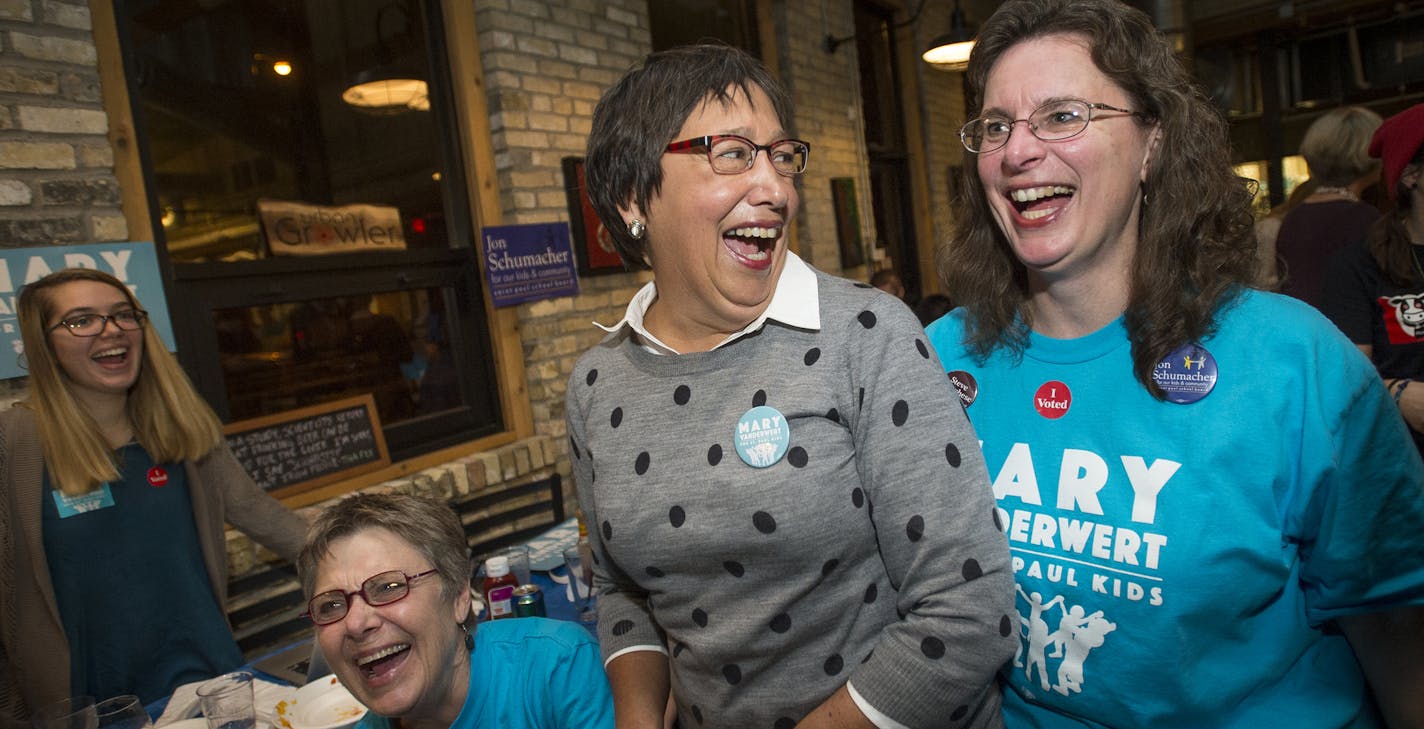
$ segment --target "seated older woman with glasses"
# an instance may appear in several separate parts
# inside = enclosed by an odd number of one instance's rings
[[[607,92],[595,110],[585,164],[593,204],[628,266],[652,268],[653,280],[633,298],[622,321],[575,365],[566,408],[577,491],[593,544],[600,636],[622,728],[660,726],[670,688],[682,727],[737,729],[842,726],[997,726],[999,700],[993,672],[1012,655],[1011,576],[1005,538],[994,526],[991,493],[976,440],[914,315],[898,300],[871,287],[816,271],[789,250],[790,230],[799,213],[796,179],[806,169],[811,145],[792,137],[789,94],[753,57],[730,47],[703,45],[655,53]]]
[[[0,414],[0,640],[0,727],[22,726],[29,710],[74,695],[110,696],[134,693],[147,703],[167,696],[176,686],[237,668],[244,661],[223,612],[227,585],[224,522],[229,522],[286,559],[297,555],[305,524],[255,485],[224,443],[219,422],[148,322],[148,316],[123,281],[91,269],[63,269],[22,287],[16,308],[29,378],[29,398]]]
[[[315,521],[297,563],[320,651],[344,686],[371,711],[358,726],[373,729],[388,729],[395,718],[402,727],[473,729],[611,729],[614,723],[608,685],[593,638],[578,625],[534,617],[487,622],[476,629],[472,607],[469,558],[462,524],[449,506],[423,498],[396,494],[356,494],[329,507]]]

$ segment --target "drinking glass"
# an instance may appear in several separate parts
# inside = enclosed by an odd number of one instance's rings
[[[519,585],[531,584],[530,552],[527,545],[517,545],[501,550],[496,554],[507,558],[511,573],[516,577]]]
[[[144,706],[137,695],[122,695],[102,701],[95,705],[99,729],[146,729],[152,726],[152,722]]]
[[[563,550],[563,555],[569,577],[569,584],[574,593],[579,609],[578,617],[580,622],[591,623],[597,620],[596,608],[591,603],[591,596],[592,569],[591,560],[577,547],[571,547]]]
[[[95,699],[91,696],[75,696],[42,706],[32,713],[31,719],[34,729],[98,729],[98,717],[95,705]]]
[[[252,674],[243,670],[222,675],[198,685],[197,692],[209,729],[254,729],[256,722]]]

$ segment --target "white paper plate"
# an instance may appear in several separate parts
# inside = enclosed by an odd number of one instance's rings
[[[275,707],[275,725],[280,729],[337,729],[355,724],[366,714],[367,710],[338,680],[333,674],[313,681],[298,690],[291,700],[280,702]]]

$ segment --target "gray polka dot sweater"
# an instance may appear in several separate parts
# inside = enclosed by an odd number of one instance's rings
[[[711,352],[662,357],[645,351],[623,327],[584,355],[575,366],[567,391],[567,416],[576,487],[594,550],[601,646],[605,657],[632,646],[665,645],[683,727],[789,729],[847,681],[874,708],[910,728],[1001,725],[994,672],[1013,655],[1012,582],[1006,538],[995,526],[991,492],[977,439],[921,327],[904,304],[871,288],[817,272],[822,330],[808,331],[770,321],[760,331]],[[762,468],[750,466],[735,449],[737,423],[748,410],[764,404],[783,414],[790,430],[789,447],[775,464]]]

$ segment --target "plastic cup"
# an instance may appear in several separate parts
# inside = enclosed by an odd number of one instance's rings
[[[524,545],[517,545],[499,551],[497,555],[506,557],[508,561],[510,570],[520,585],[531,584],[530,549]]]
[[[140,698],[134,695],[122,695],[99,702],[95,705],[99,729],[146,729],[152,726],[152,722]]]
[[[223,675],[198,685],[197,692],[209,729],[254,729],[256,722],[252,674],[244,671],[239,671]]]

